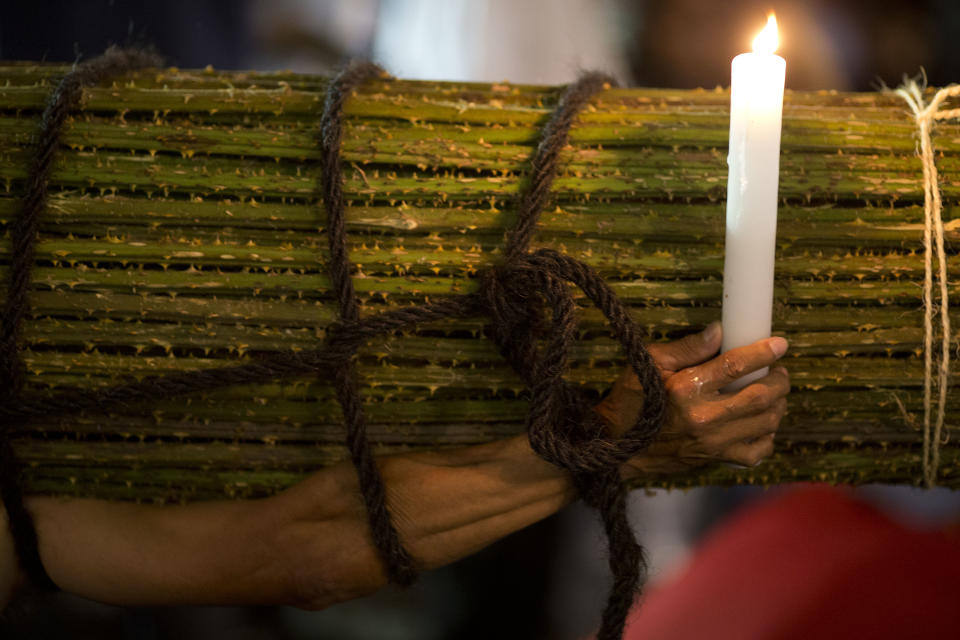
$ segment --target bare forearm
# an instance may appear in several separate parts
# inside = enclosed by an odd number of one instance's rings
[[[371,539],[355,473],[347,463],[322,470],[276,497],[259,501],[202,503],[181,507],[150,507],[80,500],[66,502],[34,497],[28,503],[35,516],[43,562],[54,581],[67,591],[116,604],[287,603],[316,608],[368,593],[386,583],[385,574]],[[575,497],[568,475],[538,458],[521,437],[469,448],[382,458],[379,462],[400,537],[420,567],[429,568],[451,562],[552,513]],[[718,327],[673,343],[649,346],[664,378],[669,399],[666,419],[658,440],[620,470],[628,479],[680,469],[712,459],[754,465],[773,449],[773,435],[785,410],[790,378],[783,369],[774,369],[766,377],[733,395],[720,390],[744,373],[772,365],[786,351],[786,342],[775,337],[710,358],[721,347]],[[616,436],[634,424],[644,393],[632,372],[626,372],[598,408]],[[17,580],[7,527],[0,534],[0,597]]]
[[[186,506],[152,506],[34,497],[27,501],[36,521],[43,561],[53,580],[64,590],[104,602],[125,605],[284,603],[316,608],[369,593],[387,581],[370,536],[354,470],[346,463],[322,470],[276,497],[257,501],[200,503]],[[533,455],[524,439],[516,438],[464,449],[380,458],[379,462],[388,493],[388,502],[403,542],[421,568],[436,567],[465,556],[552,513],[575,497],[566,475]]]
[[[246,503],[222,501],[179,506],[140,505],[87,499],[71,500],[32,496],[27,502],[34,515],[43,563],[54,582],[65,591],[103,602],[122,605],[154,605],[256,603],[259,599],[254,585],[259,583],[272,602],[281,602],[283,587],[268,538],[272,533],[264,500]]]

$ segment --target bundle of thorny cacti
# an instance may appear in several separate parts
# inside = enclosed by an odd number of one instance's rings
[[[267,352],[318,347],[337,312],[327,276],[324,214],[318,202],[318,124],[328,80],[307,75],[168,70],[137,73],[83,93],[82,106],[70,117],[51,182],[49,205],[41,224],[23,347],[30,392],[111,384],[153,374],[241,362]],[[915,482],[921,477],[923,190],[913,121],[903,100],[882,94],[787,93],[784,107],[774,329],[792,343],[786,363],[794,384],[774,457],[756,468],[704,467],[685,475],[651,479],[651,484],[775,483],[795,480]],[[497,261],[532,151],[561,88],[380,80],[347,100],[343,148],[349,244],[364,315],[478,287],[478,270]],[[552,247],[595,266],[655,340],[679,337],[720,317],[729,93],[722,91],[611,89],[599,96],[575,124],[535,245]],[[15,449],[25,462],[31,491],[159,500],[270,493],[289,485],[305,473],[343,458],[341,414],[323,373],[292,381],[188,395],[174,401],[128,406],[114,414],[39,420],[16,431]],[[378,452],[477,443],[524,430],[526,390],[484,333],[485,318],[438,323],[363,346],[359,367],[371,438]],[[48,94],[68,67],[9,63],[0,67],[0,275],[5,286],[10,254],[8,225],[18,206],[38,119]],[[585,302],[569,378],[599,396],[624,364],[600,314]],[[946,213],[960,200],[960,126],[942,123],[935,133]],[[946,445],[939,471],[940,484],[960,485],[960,456]],[[948,223],[947,242],[960,240],[960,228]],[[960,398],[948,400],[948,428]]]

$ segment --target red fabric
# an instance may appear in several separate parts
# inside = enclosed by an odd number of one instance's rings
[[[848,491],[822,486],[812,486],[789,492],[747,508],[711,534],[694,555],[686,570],[671,582],[652,592],[630,617],[625,637],[632,640],[871,640],[960,637],[960,540],[940,532],[910,530],[852,497]]]

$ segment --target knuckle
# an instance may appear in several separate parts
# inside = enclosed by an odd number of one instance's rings
[[[760,459],[762,460],[767,458],[773,454],[775,450],[774,440],[770,437],[765,443],[762,450]]]
[[[741,392],[745,397],[745,401],[747,409],[759,412],[769,408],[772,402],[772,397],[767,387],[760,385],[754,385],[746,388]]]
[[[760,454],[756,453],[751,453],[745,456],[745,465],[752,467],[759,465],[763,458]]]
[[[681,356],[688,360],[693,360],[700,356],[702,340],[700,340],[699,335],[695,334],[686,336],[675,342],[676,347]]]
[[[772,438],[765,438],[760,442],[756,443],[748,449],[736,457],[735,461],[741,464],[752,467],[757,466],[767,458],[774,452],[774,444]]]
[[[695,391],[695,385],[688,375],[674,375],[667,380],[665,386],[668,393],[671,397],[680,400],[685,400],[691,397]]]
[[[778,420],[783,418],[786,415],[788,406],[786,398],[780,397],[773,403],[772,408],[776,414],[778,418]]]
[[[673,352],[668,346],[661,343],[653,343],[645,346],[653,362],[662,370],[674,372],[677,368],[677,361]]]
[[[709,412],[702,409],[694,408],[686,411],[686,419],[689,424],[699,431],[708,429],[714,421],[713,415]]]
[[[789,374],[785,369],[781,369],[782,373],[779,377],[779,379],[776,384],[778,389],[781,394],[785,395],[790,392],[791,384],[791,379]]]
[[[730,353],[725,353],[721,359],[721,369],[724,377],[733,379],[738,378],[747,373],[745,360],[741,357]]]
[[[782,417],[783,416],[772,411],[765,414],[766,431],[769,433],[777,430],[780,424]]]
[[[750,466],[756,466],[760,464],[769,454],[766,449],[766,445],[762,448],[752,450],[747,456],[747,464]]]

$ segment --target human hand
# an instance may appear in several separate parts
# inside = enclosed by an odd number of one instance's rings
[[[735,393],[725,393],[720,390],[747,373],[771,365],[785,353],[788,345],[784,338],[772,337],[713,357],[720,348],[722,333],[719,323],[713,323],[705,331],[669,343],[648,345],[648,350],[661,372],[667,393],[667,406],[665,422],[657,438],[647,449],[627,462],[621,470],[625,478],[652,473],[676,472],[711,461],[723,461],[753,466],[772,453],[775,433],[786,410],[786,396],[790,387],[789,375],[783,367],[772,368],[769,374]],[[643,404],[643,391],[632,369],[628,367],[620,374],[609,395],[594,408],[609,423],[612,433],[620,435],[635,422]]]

